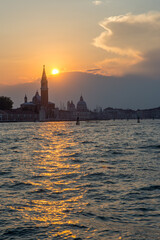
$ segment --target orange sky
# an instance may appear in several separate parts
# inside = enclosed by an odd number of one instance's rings
[[[160,3],[156,0],[152,1],[148,0],[134,0],[117,0],[111,1],[105,0],[101,1],[83,0],[44,0],[0,0],[0,37],[1,41],[0,70],[1,77],[0,84],[12,84],[33,81],[41,76],[42,64],[46,65],[47,74],[49,74],[53,68],[57,68],[63,72],[96,70],[94,71],[98,73],[111,76],[115,75],[122,76],[131,72],[138,73],[146,72],[141,63],[146,62],[146,56],[150,57],[150,52],[160,48]]]

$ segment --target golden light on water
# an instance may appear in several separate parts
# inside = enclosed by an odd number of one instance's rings
[[[59,69],[53,69],[52,72],[53,75],[55,75],[59,74]]]
[[[82,187],[76,184],[76,179],[69,177],[73,175],[78,176],[80,173],[80,167],[79,163],[69,163],[68,158],[72,161],[74,161],[74,147],[76,148],[78,143],[73,142],[72,136],[68,137],[65,134],[67,125],[65,123],[55,124],[50,126],[47,124],[43,125],[43,129],[39,129],[38,135],[42,138],[42,142],[39,143],[39,148],[34,152],[35,156],[34,161],[35,165],[32,166],[30,170],[34,178],[26,183],[33,186],[33,190],[30,190],[31,200],[26,203],[25,207],[20,207],[16,210],[20,212],[26,222],[31,221],[35,223],[38,228],[43,227],[54,226],[54,231],[47,234],[55,238],[60,238],[67,239],[68,237],[75,238],[79,233],[78,226],[82,224],[77,217],[72,218],[71,215],[73,215],[75,210],[78,212],[82,211],[86,204],[82,202],[83,197],[83,193],[80,194]],[[73,147],[73,153],[71,150]]]

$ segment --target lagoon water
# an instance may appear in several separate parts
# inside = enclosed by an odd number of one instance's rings
[[[81,122],[80,126],[76,126],[75,122],[26,123],[0,123],[0,130],[0,239],[37,239],[71,239],[114,240],[118,239],[129,240],[160,240],[160,120],[145,120],[138,124],[136,120],[122,121],[111,121]]]

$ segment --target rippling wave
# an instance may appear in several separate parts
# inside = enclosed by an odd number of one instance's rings
[[[119,239],[130,240],[160,240],[160,167],[159,163],[160,155],[160,137],[159,120],[146,121],[139,124],[134,121],[113,121],[81,122],[80,126],[76,126],[74,122],[28,123],[0,123],[0,199],[0,239],[69,239],[78,240],[82,239],[105,240]]]

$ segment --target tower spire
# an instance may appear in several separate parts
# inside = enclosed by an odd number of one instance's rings
[[[42,80],[40,81],[47,81],[47,79],[45,69],[45,65],[43,65]]]
[[[47,106],[48,104],[48,82],[45,70],[45,65],[43,65],[43,69],[41,83],[41,103],[43,106]]]

